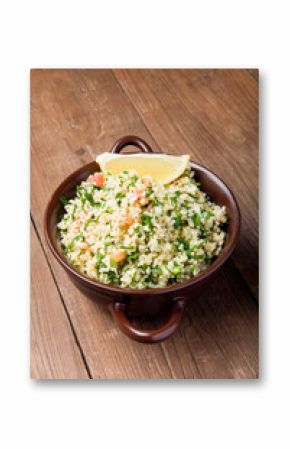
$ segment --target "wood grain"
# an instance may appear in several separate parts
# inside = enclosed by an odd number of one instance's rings
[[[30,326],[31,361],[30,370],[31,378],[36,379],[87,379],[88,375],[78,347],[75,340],[67,317],[61,302],[60,297],[35,232],[33,226],[31,226],[31,316]]]
[[[256,81],[259,81],[259,69],[247,69],[247,70],[253,77]]]
[[[132,90],[137,89],[135,77],[130,85],[126,73],[126,82],[119,82],[111,70],[32,70],[31,75],[31,201],[32,215],[76,336],[91,374],[93,378],[117,379],[172,378],[256,378],[258,374],[258,312],[244,279],[231,261],[208,291],[191,304],[180,329],[174,337],[159,345],[147,346],[136,343],[123,336],[115,326],[108,311],[85,297],[73,286],[61,268],[50,255],[44,241],[42,229],[44,208],[52,192],[65,176],[94,157],[96,153],[108,150],[116,139],[125,134],[138,134],[155,148],[177,152],[185,152],[180,144],[174,123],[178,121],[179,111],[171,106],[171,119],[163,112],[169,104],[165,94],[158,97],[141,84],[139,91],[139,107],[133,104]],[[168,147],[161,144],[168,142],[167,133],[175,137]],[[200,139],[210,139],[206,131],[203,137],[200,130]],[[121,80],[120,72],[116,72],[117,78]],[[189,142],[181,139],[182,146]],[[156,122],[153,127],[153,115]]]
[[[240,204],[243,222],[241,240],[234,256],[235,263],[247,281],[254,295],[258,298],[258,84],[246,70],[115,70],[115,75],[148,128],[157,141],[160,148],[173,153],[190,153],[195,161],[206,166],[219,175],[233,190]]]

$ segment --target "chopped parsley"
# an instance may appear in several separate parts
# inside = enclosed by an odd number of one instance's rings
[[[174,222],[174,228],[177,229],[181,229],[182,225],[182,217],[180,212],[174,211],[173,212],[171,216]]]
[[[151,229],[153,228],[152,221],[152,217],[149,215],[145,213],[142,213],[141,218],[141,222],[143,226],[146,226],[150,228]]]
[[[63,195],[59,197],[59,201],[65,206],[70,202],[68,201]]]

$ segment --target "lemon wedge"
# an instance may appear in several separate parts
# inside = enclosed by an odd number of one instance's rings
[[[129,154],[125,155],[109,153],[109,152],[100,154],[96,157],[96,161],[100,166],[101,170],[105,173],[109,172],[114,175],[117,175],[126,170],[129,171],[134,169],[139,177],[150,176],[156,181],[162,184],[167,184],[173,181],[182,175],[187,167],[190,159],[190,155],[174,156],[163,154],[145,154],[141,153],[135,154]]]

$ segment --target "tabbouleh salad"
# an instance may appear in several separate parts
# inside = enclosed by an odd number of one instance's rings
[[[206,268],[222,250],[226,234],[222,227],[227,220],[226,209],[212,202],[200,188],[200,184],[195,181],[194,174],[188,167],[181,177],[167,185],[161,185],[149,177],[138,177],[134,171],[125,171],[117,176],[106,173],[95,173],[77,187],[76,197],[70,200],[60,198],[64,205],[65,212],[58,225],[59,239],[61,247],[69,263],[80,272],[96,281],[121,287],[139,289],[165,287],[193,277]]]

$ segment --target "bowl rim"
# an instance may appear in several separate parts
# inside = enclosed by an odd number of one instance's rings
[[[65,258],[56,247],[53,242],[50,235],[49,226],[51,214],[55,206],[56,201],[67,184],[79,176],[85,171],[90,169],[95,163],[97,172],[99,165],[96,161],[92,161],[82,166],[66,177],[58,186],[52,194],[45,210],[44,225],[44,234],[49,247],[52,253],[65,270],[82,283],[96,290],[96,288],[108,293],[114,293],[120,295],[154,296],[163,295],[167,293],[178,293],[180,291],[204,282],[222,267],[231,255],[237,244],[241,227],[241,217],[239,205],[232,191],[224,181],[216,174],[201,164],[194,162],[190,159],[190,164],[191,170],[197,169],[203,171],[212,176],[220,183],[230,196],[235,210],[235,221],[230,243],[213,262],[204,270],[194,277],[178,283],[165,287],[135,289],[119,287],[109,284],[105,284],[94,280],[84,275],[78,271],[65,260]]]

